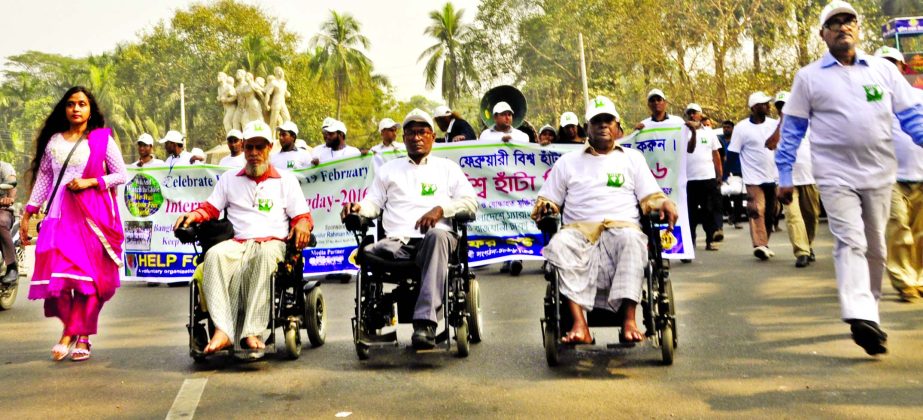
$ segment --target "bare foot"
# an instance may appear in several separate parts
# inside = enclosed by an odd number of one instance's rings
[[[265,345],[258,336],[249,336],[245,340],[246,347],[252,350],[261,350],[265,348]]]
[[[210,341],[203,351],[207,354],[216,352],[232,346],[229,336],[220,329],[216,329],[215,333]]]
[[[571,344],[591,344],[593,340],[592,336],[589,331],[587,327],[580,328],[576,328],[568,332],[561,340],[562,343]]]
[[[630,343],[634,343],[643,341],[644,337],[643,333],[639,330],[636,323],[634,319],[626,320],[623,325],[621,337],[620,337],[622,342]]]

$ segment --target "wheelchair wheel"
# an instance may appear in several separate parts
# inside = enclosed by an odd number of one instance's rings
[[[559,352],[557,332],[553,324],[553,320],[547,320],[544,329],[544,344],[546,360],[549,367],[554,367],[559,365]]]
[[[361,343],[356,342],[355,345],[356,353],[360,361],[361,360],[368,360],[370,357],[370,347]]]
[[[466,302],[468,315],[467,319],[470,332],[470,341],[473,343],[478,343],[482,340],[483,328],[483,323],[480,298],[479,283],[476,279],[469,280]]]
[[[660,335],[660,344],[663,362],[664,365],[672,365],[674,360],[674,354],[675,346],[673,320],[669,320],[664,326],[664,328]]]
[[[663,298],[666,298],[668,301],[668,315],[670,315],[670,326],[672,331],[673,347],[676,348],[678,347],[678,337],[676,324],[675,317],[675,302],[673,294],[672,282],[669,280],[665,280]]]
[[[0,311],[5,310],[11,309],[17,298],[19,285],[18,286],[18,280],[14,284],[4,287],[0,291]]]
[[[455,328],[455,336],[457,343],[457,356],[463,358],[469,356],[470,346],[469,336],[468,319],[462,319],[460,325]]]
[[[305,327],[312,347],[317,347],[321,346],[325,343],[327,320],[327,313],[323,293],[319,287],[316,287],[305,295]]]
[[[288,352],[288,357],[293,360],[299,358],[302,350],[302,345],[300,333],[300,326],[298,321],[291,321],[283,327],[284,331],[285,346]]]

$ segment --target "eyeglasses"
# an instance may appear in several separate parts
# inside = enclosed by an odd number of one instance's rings
[[[837,31],[841,30],[844,25],[851,28],[855,28],[858,22],[856,17],[852,16],[840,20],[838,19],[831,19],[826,22],[823,26],[827,29],[831,31]]]
[[[434,133],[430,130],[424,129],[412,129],[404,131],[404,137],[408,138],[425,137]]]
[[[264,143],[260,143],[258,144],[245,144],[244,147],[247,151],[255,150],[259,151],[263,151],[268,146]]]

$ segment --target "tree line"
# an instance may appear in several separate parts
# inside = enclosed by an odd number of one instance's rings
[[[665,90],[671,103],[671,112],[680,113],[688,102],[698,102],[712,119],[741,119],[747,114],[746,97],[755,89],[772,93],[789,88],[794,72],[823,53],[817,19],[824,0],[665,0],[654,2],[639,0],[483,0],[476,10],[459,10],[450,1],[431,10],[425,34],[433,44],[420,53],[426,87],[438,90],[447,103],[477,126],[480,95],[497,84],[513,84],[522,90],[529,103],[528,120],[536,127],[548,123],[556,126],[557,116],[568,110],[582,115],[583,103],[577,42],[578,33],[584,36],[589,92],[613,97],[628,128],[646,116],[645,92],[655,87]],[[230,74],[240,67],[259,76],[267,76],[276,65],[285,69],[291,95],[288,108],[303,133],[319,133],[322,118],[335,115],[349,126],[349,143],[368,147],[377,140],[377,120],[386,116],[397,120],[415,106],[431,111],[438,104],[418,95],[407,101],[398,101],[387,78],[377,72],[365,53],[376,46],[362,34],[362,24],[348,13],[332,11],[304,50],[298,50],[299,38],[284,22],[257,7],[230,0],[218,0],[194,5],[141,32],[137,41],[120,44],[105,54],[77,58],[32,51],[9,57],[0,82],[0,159],[14,161],[21,169],[33,136],[59,95],[72,85],[84,84],[95,94],[126,156],[133,156],[133,142],[144,131],[158,138],[170,129],[180,129],[179,83],[185,84],[187,132],[191,145],[205,149],[223,142],[222,107],[216,102],[216,75],[220,70]],[[853,0],[862,15],[863,47],[870,52],[882,44],[880,29],[888,14],[907,15],[921,12],[922,1]]]

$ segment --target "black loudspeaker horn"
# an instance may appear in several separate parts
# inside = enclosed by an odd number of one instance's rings
[[[513,110],[513,119],[512,126],[517,128],[521,125],[525,118],[527,113],[527,102],[525,97],[520,90],[512,86],[506,85],[502,85],[493,88],[486,92],[483,96],[480,103],[480,119],[486,128],[493,125],[492,110],[495,104],[499,102],[507,102]]]

